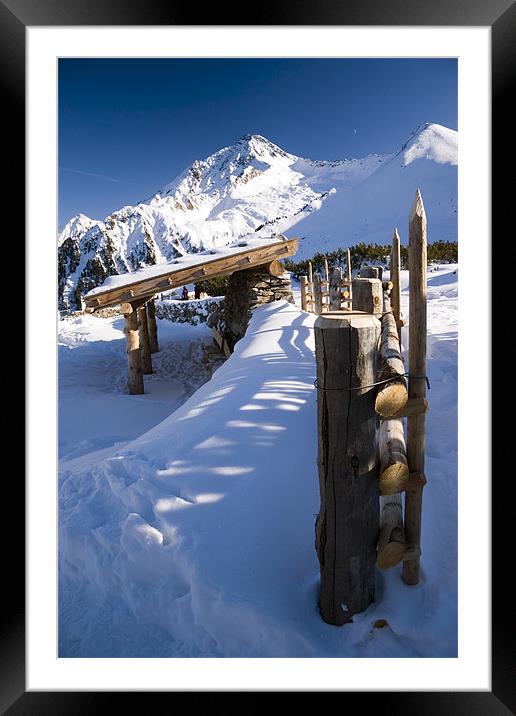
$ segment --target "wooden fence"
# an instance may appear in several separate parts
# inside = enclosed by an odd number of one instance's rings
[[[381,267],[367,267],[352,281],[349,254],[344,280],[341,272],[325,268],[325,278],[310,274],[301,280],[303,308],[320,314],[314,324],[317,372],[318,467],[320,491],[320,509],[316,523],[316,548],[321,572],[320,611],[324,621],[337,625],[351,621],[353,615],[365,609],[374,599],[375,569],[389,569],[402,562],[402,578],[407,585],[418,584],[420,577],[422,491],[426,481],[424,473],[426,393],[426,217],[419,189],[409,213],[409,364],[407,372],[401,353],[401,329],[404,324],[400,306],[400,243],[398,233],[393,231],[390,280],[384,282]]]

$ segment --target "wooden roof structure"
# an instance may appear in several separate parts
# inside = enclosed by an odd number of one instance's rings
[[[221,276],[262,265],[269,265],[281,258],[289,257],[296,253],[298,246],[298,238],[289,239],[283,236],[273,236],[268,238],[246,237],[237,243],[221,249],[181,257],[169,263],[147,267],[134,272],[108,278],[103,285],[93,289],[83,297],[86,310],[91,312],[101,308],[117,305],[123,303],[141,303],[159,293],[173,288],[207,279]]]

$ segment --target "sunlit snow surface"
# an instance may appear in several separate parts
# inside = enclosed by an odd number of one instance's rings
[[[430,412],[427,417],[426,486],[424,490],[422,580],[417,587],[406,587],[400,579],[401,566],[377,574],[376,601],[351,624],[337,629],[322,622],[317,607],[319,570],[314,545],[314,526],[319,504],[316,452],[316,411],[313,316],[283,301],[272,303],[256,311],[247,332],[228,361],[184,403],[186,395],[206,378],[197,366],[199,341],[208,340],[206,329],[159,324],[163,355],[154,356],[158,373],[146,378],[146,396],[124,394],[125,358],[120,319],[84,318],[60,322],[60,430],[61,454],[59,497],[60,598],[59,621],[59,656],[358,657],[449,657],[457,654],[456,482],[457,454],[457,266],[447,266],[428,275]],[[403,273],[403,310],[408,317],[407,276]],[[376,619],[387,619],[389,627],[372,628]],[[174,344],[182,356],[168,354]]]

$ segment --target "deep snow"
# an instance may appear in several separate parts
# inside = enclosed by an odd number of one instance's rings
[[[256,310],[245,337],[238,343],[234,354],[180,407],[179,383],[191,377],[183,362],[178,373],[172,356],[162,358],[162,369],[173,370],[176,388],[167,388],[159,373],[146,379],[147,396],[129,396],[121,392],[126,360],[118,319],[82,318],[60,322],[60,405],[62,419],[59,500],[60,549],[59,656],[223,656],[372,657],[455,656],[457,645],[457,521],[456,498],[457,442],[457,266],[447,266],[429,274],[429,348],[430,410],[427,418],[426,487],[424,491],[422,581],[416,588],[403,585],[400,565],[387,572],[378,572],[376,601],[350,625],[338,628],[323,623],[317,611],[318,566],[314,545],[314,524],[319,505],[316,460],[316,398],[314,386],[313,316],[283,301]],[[178,338],[178,327],[160,320],[160,342]],[[206,327],[187,328],[190,339],[204,340]],[[403,310],[407,317],[407,273],[403,272]],[[387,619],[389,627],[372,628],[376,619]]]

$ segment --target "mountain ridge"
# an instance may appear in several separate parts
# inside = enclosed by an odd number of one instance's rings
[[[178,176],[149,197],[134,206],[127,205],[98,221],[80,213],[69,220],[58,237],[59,304],[61,308],[80,307],[80,296],[104,281],[107,276],[134,270],[142,266],[169,261],[181,255],[223,246],[251,233],[294,233],[303,235],[302,252],[308,255],[337,241],[345,247],[367,232],[368,223],[360,227],[359,209],[369,186],[374,187],[374,177],[386,175],[388,184],[402,181],[396,174],[408,173],[413,181],[414,168],[426,164],[438,167],[441,174],[457,163],[456,132],[440,125],[428,123],[417,128],[396,153],[383,155],[371,154],[361,159],[315,160],[299,157],[286,151],[261,135],[246,134],[234,143],[215,152],[205,159],[197,159]],[[382,187],[380,182],[375,191],[392,195],[392,187]],[[361,211],[370,214],[370,206],[364,206]]]

